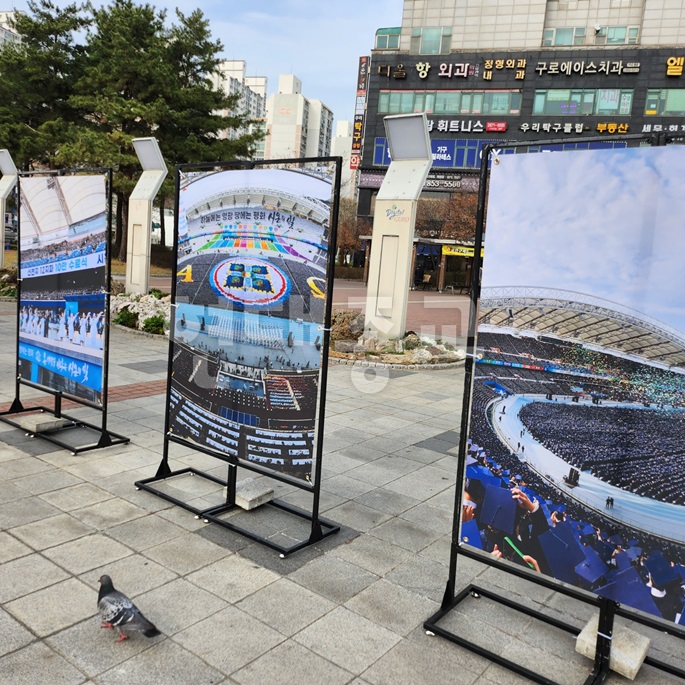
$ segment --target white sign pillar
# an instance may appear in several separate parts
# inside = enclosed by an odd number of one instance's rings
[[[0,226],[0,268],[4,268],[5,264],[5,225],[6,201],[16,185],[18,177],[18,173],[15,165],[8,150],[4,149],[0,151],[0,171],[2,174],[0,181],[0,215],[2,219]]]
[[[167,168],[155,138],[139,138],[131,141],[143,169],[143,173],[130,196],[128,210],[127,255],[125,288],[126,292],[137,294],[147,294],[149,290],[152,211],[152,203],[168,172]]]
[[[386,339],[404,337],[406,330],[406,313],[412,276],[410,272],[417,204],[418,199],[432,165],[432,155],[425,113],[390,116],[384,118],[390,150],[391,162],[376,199],[371,247],[365,315],[365,336]]]

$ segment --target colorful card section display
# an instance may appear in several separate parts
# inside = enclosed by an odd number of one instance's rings
[[[327,289],[328,246],[332,188],[329,181],[297,171],[269,168],[180,175],[175,322],[172,333],[172,372],[170,399],[170,430],[174,435],[216,452],[301,481],[312,482],[318,412],[325,300]]]

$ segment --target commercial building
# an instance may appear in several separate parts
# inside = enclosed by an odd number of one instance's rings
[[[546,149],[545,141],[557,140],[556,150],[626,145],[614,139],[624,134],[655,134],[675,139],[685,136],[685,5],[676,0],[404,0],[401,26],[378,29],[372,53],[365,112],[363,147],[359,178],[359,216],[372,218],[376,194],[390,161],[383,123],[385,115],[413,112],[427,112],[434,162],[424,190],[424,197],[439,197],[449,193],[477,190],[481,152],[487,143],[532,141],[529,152]],[[602,137],[601,143],[587,143],[587,139]]]
[[[333,112],[319,100],[306,98],[302,93],[302,81],[294,75],[279,75],[278,92],[268,97],[266,108],[266,126],[265,159],[285,159],[297,157],[316,157],[330,155],[333,124]]]
[[[15,11],[2,11],[0,14],[0,45],[7,43],[20,42],[20,37],[13,28],[11,24],[14,20],[17,14]]]

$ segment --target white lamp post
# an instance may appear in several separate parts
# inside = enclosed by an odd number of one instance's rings
[[[7,199],[13,190],[17,182],[18,177],[18,173],[15,165],[8,150],[2,149],[0,152],[0,171],[3,175],[0,179],[0,215],[2,219],[0,226],[0,239],[1,243],[0,256],[0,268],[4,268],[5,236],[5,223],[6,203]]]
[[[384,117],[384,121],[390,150],[391,162],[376,199],[371,247],[365,320],[365,336],[387,339],[403,337],[405,333],[407,304],[412,275],[410,271],[417,203],[432,164],[432,155],[425,113]]]
[[[134,139],[132,143],[144,171],[129,198],[126,275],[125,288],[128,293],[147,294],[149,290],[152,204],[168,171],[156,139],[151,137]]]

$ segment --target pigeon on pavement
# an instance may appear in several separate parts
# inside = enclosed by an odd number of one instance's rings
[[[114,588],[111,578],[107,574],[99,577],[100,588],[98,596],[98,608],[103,620],[102,628],[118,629],[119,636],[115,642],[121,642],[129,637],[123,632],[122,627],[126,627],[129,631],[137,631],[150,638],[159,635],[160,631],[149,621],[145,617],[127,596]]]

